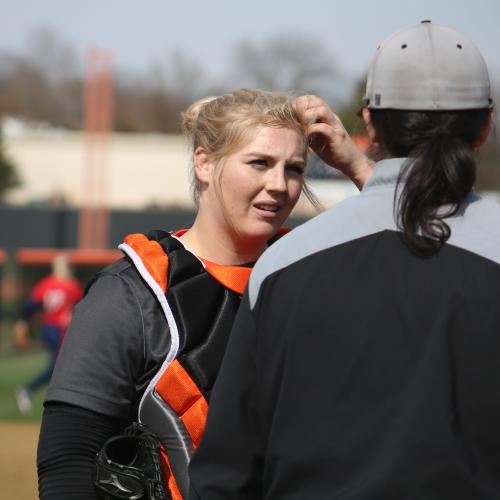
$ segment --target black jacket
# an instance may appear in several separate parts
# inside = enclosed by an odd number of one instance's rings
[[[235,323],[221,371],[213,392],[205,435],[190,467],[194,499],[353,500],[495,500],[500,498],[500,207],[471,192],[458,215],[447,220],[452,230],[451,238],[435,257],[418,258],[403,244],[393,216],[394,191],[402,160],[381,161],[361,194],[346,201],[293,231],[268,250],[256,264]]]

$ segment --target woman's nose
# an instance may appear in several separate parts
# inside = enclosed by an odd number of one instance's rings
[[[267,178],[266,189],[271,192],[285,192],[287,189],[287,187],[284,170],[278,167],[273,168],[269,169]]]

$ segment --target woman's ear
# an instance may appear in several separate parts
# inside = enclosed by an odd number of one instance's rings
[[[197,178],[201,183],[205,184],[209,184],[212,176],[213,163],[209,159],[208,155],[202,147],[197,147],[194,152],[194,168],[195,174]]]
[[[378,147],[379,145],[378,135],[372,123],[371,117],[371,113],[369,109],[364,106],[361,111],[361,115],[369,138],[372,145]]]
[[[495,113],[494,109],[492,109],[489,114],[488,118],[477,140],[474,145],[475,148],[478,148],[482,146],[487,140],[490,133],[492,126],[493,121],[494,123],[495,117]]]

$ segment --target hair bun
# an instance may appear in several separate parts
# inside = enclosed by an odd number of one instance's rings
[[[196,128],[197,121],[201,111],[211,102],[212,102],[218,98],[217,96],[209,96],[198,100],[193,103],[186,111],[181,114],[182,118],[182,129],[185,135],[192,138],[193,133]]]

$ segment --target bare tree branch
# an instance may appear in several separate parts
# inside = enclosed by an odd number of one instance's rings
[[[299,93],[318,93],[326,85],[332,85],[333,79],[337,74],[333,57],[325,47],[316,40],[308,37],[282,34],[260,43],[242,41],[235,48],[233,52],[234,67],[241,80],[248,82],[248,86],[265,88],[271,90],[284,90]]]

